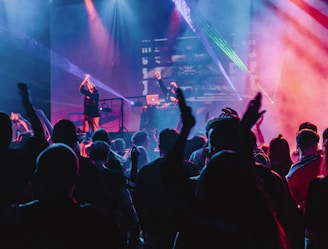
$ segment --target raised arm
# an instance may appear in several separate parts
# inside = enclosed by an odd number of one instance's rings
[[[87,83],[88,83],[90,78],[90,74],[85,74],[85,77],[81,83],[79,87],[79,91],[83,91],[82,90]]]
[[[255,129],[256,135],[258,146],[259,147],[260,147],[265,144],[265,141],[264,136],[262,132],[261,125],[263,121],[264,115],[262,115],[255,124]]]
[[[167,98],[168,90],[165,86],[162,79],[161,74],[159,71],[156,71],[155,74],[156,77],[158,82],[161,89],[161,90],[165,96],[165,98]]]
[[[256,96],[250,101],[246,110],[246,111],[243,116],[240,123],[239,136],[239,151],[248,162],[253,165],[254,163],[254,159],[253,152],[254,144],[249,143],[253,140],[251,138],[253,135],[251,129],[262,116],[266,111],[264,110],[260,110],[261,107],[262,95],[259,91]]]
[[[183,163],[184,149],[187,139],[192,128],[195,124],[195,119],[189,106],[187,106],[182,92],[179,87],[177,91],[178,102],[181,114],[182,126],[179,136],[172,150],[169,152],[165,162],[161,168],[161,178],[163,182],[163,185],[166,189],[178,186],[185,183],[183,182],[188,179],[188,173],[185,167],[183,167]]]
[[[18,83],[18,87],[20,91],[22,97],[23,105],[26,111],[27,117],[29,118],[33,131],[33,136],[30,140],[26,145],[26,149],[31,150],[38,154],[41,150],[48,146],[48,143],[45,137],[43,127],[39,118],[33,106],[30,96],[28,87],[26,83]]]
[[[132,184],[135,184],[138,172],[138,167],[137,169],[138,162],[138,158],[140,154],[140,152],[136,146],[134,145],[133,144],[131,151],[131,166],[130,179],[128,180],[132,181]]]

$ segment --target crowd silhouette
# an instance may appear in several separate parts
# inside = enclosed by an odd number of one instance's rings
[[[301,124],[295,137],[297,152],[291,152],[287,140],[280,134],[265,145],[260,126],[266,111],[261,109],[262,93],[256,94],[246,107],[243,116],[230,107],[222,109],[221,113],[207,121],[203,134],[197,134],[189,139],[196,120],[180,88],[176,89],[177,104],[180,112],[180,129],[165,128],[159,132],[156,160],[149,160],[149,134],[143,130],[133,133],[131,148],[127,148],[123,137],[111,140],[109,133],[103,128],[99,128],[87,137],[79,139],[77,128],[71,120],[63,119],[52,124],[34,108],[27,83],[19,83],[18,87],[26,113],[26,120],[29,124],[29,136],[23,140],[14,135],[17,119],[4,112],[0,112],[0,172],[0,248],[97,248],[120,249],[194,249],[198,248],[261,249],[328,249],[328,175],[327,145],[328,131],[318,134],[315,124],[307,121]],[[322,148],[318,145],[322,139]]]

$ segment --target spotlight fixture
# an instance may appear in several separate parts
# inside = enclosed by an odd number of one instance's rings
[[[143,106],[143,103],[139,101],[135,101],[137,102],[131,102],[131,106],[135,107],[139,107]]]

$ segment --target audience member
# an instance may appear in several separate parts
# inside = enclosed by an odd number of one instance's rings
[[[274,138],[270,141],[269,150],[269,156],[271,163],[271,168],[281,176],[284,181],[286,176],[292,164],[292,160],[290,154],[290,150],[288,142],[280,133],[278,137]]]
[[[176,225],[173,221],[169,209],[167,196],[162,187],[160,175],[160,167],[163,163],[168,153],[173,147],[179,135],[179,133],[174,129],[167,128],[161,131],[159,135],[159,142],[158,146],[160,151],[160,158],[157,159],[143,166],[138,173],[133,196],[133,200],[137,211],[145,240],[144,249],[151,249],[172,248],[177,231]],[[184,163],[190,177],[197,176],[199,172],[195,165],[185,160]]]
[[[303,129],[309,129],[317,133],[318,131],[317,126],[314,124],[310,122],[306,121],[306,122],[301,123],[298,128],[298,130],[296,134]],[[292,152],[292,155],[291,153],[293,163],[296,163],[301,159],[300,154],[298,148],[296,148],[296,150]]]
[[[328,230],[327,226],[328,222],[328,215],[327,211],[328,207],[328,175],[319,177],[313,179],[309,185],[307,198],[305,205],[305,211],[304,215],[306,232],[306,249],[319,249],[328,248]],[[325,161],[324,167],[327,168],[327,161]],[[325,157],[327,156],[327,152],[325,149]]]
[[[23,105],[26,111],[27,118],[30,120],[33,131],[33,135],[25,142],[23,146],[19,146],[19,148],[11,148],[10,144],[12,140],[12,122],[9,116],[5,112],[0,112],[0,128],[1,132],[0,141],[0,202],[0,210],[4,209],[10,204],[15,204],[29,201],[33,199],[33,193],[31,187],[31,182],[35,166],[35,162],[38,155],[48,144],[44,136],[42,126],[37,116],[31,100],[27,84],[23,83],[19,83],[18,86],[22,99]]]
[[[106,214],[101,210],[89,204],[77,204],[72,196],[72,191],[77,180],[79,163],[75,152],[65,144],[58,143],[50,146],[41,152],[37,159],[35,174],[36,186],[38,194],[38,198],[30,202],[9,207],[8,209],[1,213],[0,220],[1,234],[1,245],[5,248],[29,248],[33,249],[44,248],[114,248],[115,237],[110,235],[113,232],[107,222]]]
[[[136,212],[132,203],[132,199],[130,193],[126,187],[126,180],[122,173],[119,171],[114,170],[108,167],[109,148],[110,148],[109,144],[102,140],[97,140],[92,143],[90,150],[90,158],[94,166],[96,176],[97,180],[94,184],[98,186],[98,201],[94,196],[92,202],[104,208],[108,213],[112,219],[116,221],[122,232],[122,244],[124,248],[127,246],[132,249],[133,248],[137,249],[139,244],[139,223]]]
[[[202,149],[206,143],[207,141],[206,137],[205,137],[202,135],[195,135],[190,138],[192,139],[188,139],[186,145],[184,153],[184,159],[187,160],[188,160],[193,152],[199,149]]]
[[[123,157],[118,154],[109,147],[109,151],[108,158],[107,167],[113,170],[115,170],[119,171],[123,173],[123,169],[122,166],[126,161]],[[92,143],[96,141],[104,141],[108,144],[111,145],[110,135],[109,134],[105,129],[101,128],[100,128],[92,134]]]
[[[149,142],[150,142],[148,133],[144,131],[138,131],[132,134],[131,141],[133,146],[136,146],[139,152],[137,167],[138,171],[140,170],[142,166],[150,162],[148,151],[149,147]],[[127,164],[126,168],[127,168],[124,173],[126,177],[130,177],[131,171],[131,158],[129,158],[130,153],[126,153],[127,157],[126,157],[128,166]]]
[[[238,132],[249,132],[251,128],[264,111],[259,112],[261,97],[260,93],[250,103],[241,123],[233,118],[223,118],[224,122],[218,122],[219,129],[209,130],[209,148],[210,158],[197,181],[196,194],[191,190],[187,175],[187,171],[182,167],[183,153],[185,143],[189,133],[195,122],[189,107],[185,105],[182,93],[178,90],[178,95],[183,124],[180,134],[174,147],[168,155],[166,161],[161,167],[161,178],[165,189],[170,197],[170,205],[175,212],[179,227],[179,231],[174,248],[287,248],[285,234],[264,196],[258,189],[250,162],[254,160],[252,152],[254,145],[242,140],[248,138],[248,134],[239,134]],[[220,129],[228,129],[232,139],[221,140],[220,134],[229,136]],[[228,123],[235,126],[223,126]]]
[[[118,138],[111,141],[111,146],[114,151],[118,154],[123,157],[125,155],[126,143],[124,139],[122,138]]]
[[[300,159],[298,163],[292,165],[286,177],[289,188],[291,195],[295,201],[301,211],[304,212],[305,204],[307,197],[308,188],[311,181],[315,178],[319,176],[323,173],[322,161],[322,156],[318,154],[318,147],[319,137],[317,133],[311,129],[306,128],[299,131],[296,137],[297,146],[300,155]]]

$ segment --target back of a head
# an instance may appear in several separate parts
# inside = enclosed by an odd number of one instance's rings
[[[63,143],[71,147],[73,149],[78,139],[76,128],[75,124],[71,121],[67,119],[63,119],[61,120],[60,120],[54,125],[53,130],[52,141],[55,143]]]
[[[112,148],[119,154],[122,155],[125,153],[126,145],[126,143],[124,139],[122,138],[118,138],[116,139],[111,141]]]
[[[12,123],[10,118],[6,113],[2,112],[0,112],[0,128],[1,132],[0,141],[0,148],[7,148],[9,145],[12,139]]]
[[[286,139],[280,134],[279,133],[278,137],[274,138],[270,141],[269,150],[269,157],[271,161],[273,164],[278,163],[284,163],[291,164],[292,161],[290,155],[290,148],[288,143]]]
[[[255,164],[258,165],[263,166],[269,169],[271,169],[271,161],[269,157],[260,149],[260,151],[259,152],[254,154],[254,156]]]
[[[143,144],[147,142],[148,134],[147,132],[143,131],[139,131],[135,132],[132,136],[131,139],[132,144],[133,144],[137,146],[143,145]]]
[[[300,131],[304,129],[308,129],[312,130],[316,132],[318,132],[317,127],[316,125],[310,122],[306,122],[308,121],[301,123],[299,126],[298,131]]]
[[[69,191],[74,184],[78,174],[79,166],[79,162],[77,156],[71,147],[65,144],[61,143],[56,143],[51,145],[41,152],[37,158],[35,174],[36,174],[41,187],[48,191],[55,191],[60,193]]]
[[[215,148],[215,152],[217,152],[221,150],[231,150],[235,151],[238,149],[239,129],[239,119],[238,119],[234,117],[225,117],[223,118],[218,118],[212,122],[209,128],[210,133],[209,131],[208,137],[209,145],[213,148]]]
[[[303,129],[299,131],[296,137],[297,148],[304,149],[312,146],[318,144],[319,140],[319,136],[316,132],[311,129]]]
[[[109,133],[104,129],[102,128],[100,128],[94,132],[92,136],[92,140],[93,142],[98,141],[103,141],[107,142],[107,144],[111,145]]]
[[[162,130],[159,135],[159,147],[161,151],[166,153],[170,151],[174,146],[176,142],[179,135],[177,131],[178,130],[167,128],[163,130]]]
[[[99,140],[92,142],[90,149],[90,159],[96,161],[108,160],[108,154],[110,149],[110,145],[105,141]]]

